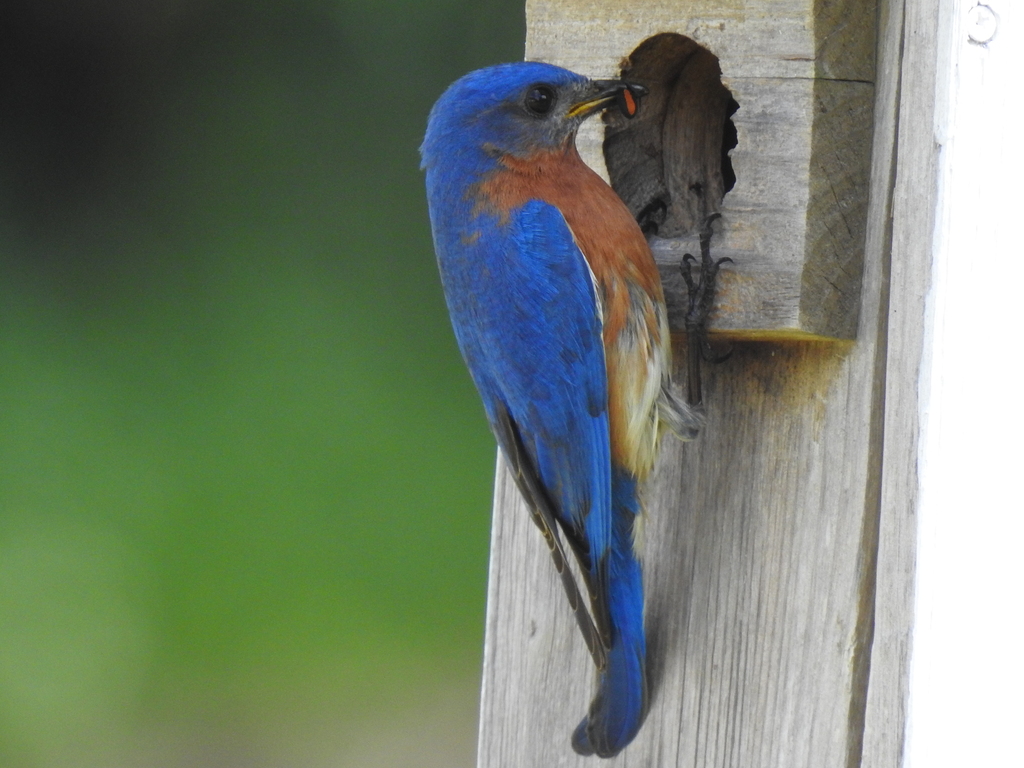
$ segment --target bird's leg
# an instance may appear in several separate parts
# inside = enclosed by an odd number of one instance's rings
[[[701,256],[696,281],[691,273],[697,261],[690,253],[684,254],[680,269],[688,290],[688,305],[685,324],[688,342],[688,382],[687,401],[692,406],[702,405],[702,396],[700,364],[702,359],[709,362],[721,362],[729,356],[729,352],[722,356],[714,357],[707,336],[706,325],[714,300],[716,279],[721,263],[732,263],[732,259],[725,257],[715,260],[710,256],[710,241],[713,234],[713,222],[720,217],[720,213],[712,213],[704,220],[699,237]]]

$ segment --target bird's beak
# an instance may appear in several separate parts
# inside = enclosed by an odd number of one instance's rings
[[[639,98],[648,93],[648,89],[638,84],[621,81],[594,81],[594,85],[597,89],[597,93],[589,98],[572,105],[566,115],[571,118],[584,118],[609,106],[612,102],[616,102],[625,117],[632,118],[637,114],[639,107]]]

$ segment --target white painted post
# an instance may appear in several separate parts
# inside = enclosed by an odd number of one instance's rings
[[[1021,137],[1024,114],[1024,8],[1018,0],[955,0],[944,5],[940,22],[935,140],[940,146],[931,289],[926,302],[925,330],[920,380],[919,497],[916,575],[905,765],[909,768],[1024,765],[1024,542],[1024,491],[1020,480],[1024,461],[1024,363],[1015,323],[1024,293],[1024,250],[1019,233],[1024,172],[1024,141]]]

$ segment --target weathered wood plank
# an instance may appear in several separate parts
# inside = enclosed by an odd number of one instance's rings
[[[891,768],[902,764],[907,702],[914,560],[916,547],[918,383],[923,328],[924,302],[929,282],[937,152],[933,131],[938,5],[927,0],[895,0],[883,6],[881,59],[885,62],[884,85],[878,100],[893,104],[898,119],[885,129],[894,132],[895,151],[885,167],[877,165],[887,159],[876,156],[875,175],[888,169],[894,188],[891,212],[889,276],[885,329],[886,346],[879,351],[886,356],[883,459],[881,471],[878,562],[876,574],[874,638],[865,716],[862,765],[866,768]]]
[[[669,441],[648,489],[647,562],[648,620],[654,693],[651,714],[635,743],[607,765],[849,767],[859,765],[864,735],[865,704],[874,620],[875,555],[878,538],[886,316],[884,304],[888,265],[895,109],[900,63],[901,10],[884,3],[879,72],[885,80],[874,115],[875,133],[858,342],[739,343],[729,361],[708,371],[705,394],[710,420],[700,441],[685,445]],[[593,684],[588,658],[545,552],[511,481],[499,465],[496,486],[479,755],[480,768],[588,765],[569,748],[569,733],[586,711]],[[879,719],[899,708],[900,681],[881,682],[874,676],[864,764],[896,765],[899,742]],[[883,548],[888,592],[877,611],[898,610],[902,559]],[[685,243],[655,243],[667,277]],[[899,659],[874,668],[880,675],[901,673]],[[882,523],[889,531],[896,515],[892,510]],[[900,634],[895,619],[883,631]]]
[[[874,3],[831,0],[766,0],[754,4],[745,0],[692,0],[682,3],[671,0],[627,4],[617,0],[587,0],[583,2],[553,2],[549,0],[526,0],[528,35],[526,58],[551,61],[572,57],[583,65],[579,71],[601,73],[617,67],[621,58],[650,36],[667,30],[678,31],[713,51],[721,60],[729,62],[729,76],[739,78],[825,78],[870,82],[874,81],[874,35],[863,35],[866,28],[874,29],[876,9]]]
[[[705,436],[696,445],[668,445],[648,496],[648,604],[654,700],[651,716],[637,740],[618,760],[618,764],[777,766],[845,766],[849,739],[848,724],[862,625],[862,539],[871,461],[865,446],[872,396],[871,343],[853,348],[820,343],[744,345],[706,381],[711,414]],[[576,765],[567,737],[592,695],[589,662],[543,550],[511,483],[499,475],[479,765],[484,766]]]

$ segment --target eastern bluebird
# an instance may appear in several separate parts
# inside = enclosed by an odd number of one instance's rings
[[[629,117],[645,89],[620,81],[594,81],[550,64],[528,62],[494,66],[471,73],[454,83],[433,106],[421,151],[435,248],[449,311],[458,343],[481,396],[489,423],[534,519],[547,540],[576,617],[598,669],[597,692],[588,713],[572,735],[572,747],[582,755],[614,756],[634,738],[646,715],[647,702],[641,549],[643,511],[637,488],[653,467],[662,433],[668,428],[687,440],[697,434],[702,415],[672,394],[670,332],[659,274],[642,232],[615,192],[581,160],[574,143],[581,121],[615,103]],[[568,568],[559,530],[577,558],[590,601],[589,614]]]

